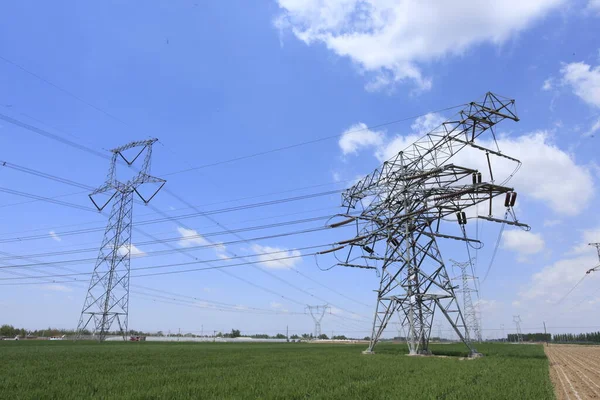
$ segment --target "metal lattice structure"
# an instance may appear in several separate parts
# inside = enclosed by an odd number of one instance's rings
[[[488,216],[477,216],[486,220],[520,226],[512,208],[517,197],[511,187],[495,184],[490,157],[502,157],[520,165],[519,161],[496,150],[486,148],[476,143],[485,133],[489,141],[495,141],[494,126],[504,120],[518,121],[513,100],[505,99],[488,92],[482,102],[468,103],[458,114],[418,140],[343,193],[343,206],[347,209],[344,220],[330,226],[338,226],[355,222],[357,233],[354,238],[338,243],[337,247],[320,253],[335,252],[349,246],[348,255],[337,264],[347,267],[375,269],[380,275],[380,282],[370,344],[365,353],[370,355],[395,311],[400,311],[409,330],[407,339],[410,354],[427,354],[433,319],[437,309],[441,312],[473,355],[477,354],[465,332],[466,324],[437,243],[438,238],[453,239],[480,244],[479,240],[467,238],[465,228],[467,221],[465,210],[485,201],[490,203]],[[448,161],[466,147],[485,154],[489,168],[489,181],[483,181],[482,173],[476,169],[453,164]],[[507,213],[514,221],[492,218],[492,198],[506,194]],[[455,236],[441,233],[442,220],[456,214],[463,236]]]
[[[592,246],[596,247],[598,255],[599,260],[600,262],[600,243],[589,243],[590,246]],[[590,269],[586,272],[586,274],[590,274],[591,272],[595,272],[600,271],[600,265]]]
[[[474,275],[470,274],[468,270],[473,270],[473,265],[472,260],[467,262],[458,262],[454,260],[450,260],[453,264],[454,267],[460,268],[461,272],[460,280],[463,285],[456,291],[462,294],[463,306],[462,310],[466,326],[465,333],[467,340],[482,342],[482,336],[479,322],[480,318],[477,308],[473,305],[472,294],[473,293],[479,294],[476,285],[476,278]],[[472,288],[470,282],[474,283]]]
[[[517,342],[519,343],[523,342],[523,338],[520,324],[522,321],[519,314],[515,316],[513,316],[513,322],[515,323],[517,335]]]
[[[321,335],[321,323],[326,313],[331,308],[327,305],[319,305],[313,306],[307,305],[306,308],[309,312],[314,321],[315,325],[314,332],[314,337],[317,338]]]
[[[78,326],[78,337],[92,324],[94,333],[100,341],[104,341],[116,319],[120,333],[125,341],[128,329],[129,293],[131,242],[133,203],[135,193],[146,205],[158,192],[167,181],[150,175],[152,148],[157,139],[133,142],[112,150],[112,156],[106,183],[88,195],[100,213],[112,201],[112,206],[102,242],[82,310]],[[144,154],[143,160],[137,173],[125,182],[117,178],[117,163],[123,161],[130,167]],[[153,184],[158,187],[145,197],[140,187],[145,184]],[[105,201],[98,200],[103,196],[109,196]]]

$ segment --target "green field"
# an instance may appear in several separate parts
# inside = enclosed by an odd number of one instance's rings
[[[554,399],[548,372],[548,363],[541,345],[482,344],[477,347],[487,357],[473,360],[459,360],[465,354],[463,345],[432,345],[433,352],[452,357],[407,357],[405,346],[385,343],[378,346],[376,355],[362,355],[365,345],[276,343],[249,344],[215,343],[124,343],[120,342],[96,343],[2,341],[0,345],[0,399],[40,399],[129,398],[142,399],[165,398],[232,399],[248,398],[311,399],[538,399]]]

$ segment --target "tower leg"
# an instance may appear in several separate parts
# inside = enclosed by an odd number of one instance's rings
[[[109,333],[115,319],[118,321],[120,335],[126,340],[128,317],[130,260],[133,194],[132,191],[118,193],[112,207],[104,237],[92,276],[78,325],[78,338],[88,328],[90,321],[94,323],[93,332],[98,335],[99,341],[104,341]]]

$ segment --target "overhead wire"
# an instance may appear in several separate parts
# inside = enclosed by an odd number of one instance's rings
[[[297,147],[341,136],[339,135],[319,139],[282,147],[275,149],[251,154],[246,156],[238,157],[220,162],[208,164],[192,168],[195,170],[208,167],[255,157]],[[49,133],[1,114],[0,117],[6,121],[22,127],[31,131],[59,141],[85,151],[89,151],[90,149],[52,134],[48,135]],[[39,75],[32,73],[21,66],[8,60],[4,59],[6,61],[12,64],[51,85],[59,89],[61,88],[40,77]],[[439,110],[435,110],[440,112],[459,107],[461,106],[456,106]],[[189,171],[190,169],[183,171],[176,171],[169,174],[171,175]],[[400,122],[401,120],[397,120],[384,124],[384,125]],[[416,118],[417,116],[413,116],[402,120],[407,120]],[[371,128],[382,127],[383,124],[370,127]],[[65,93],[70,94],[70,92],[60,89]],[[73,97],[81,101],[83,100],[75,96]],[[94,149],[92,154],[97,153]],[[107,158],[103,154],[102,158]],[[425,115],[424,113],[419,116]],[[87,104],[84,100],[83,102]]]

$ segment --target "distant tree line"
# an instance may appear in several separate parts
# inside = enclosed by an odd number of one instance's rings
[[[523,342],[545,342],[551,340],[551,334],[541,333],[526,333],[521,335]],[[518,334],[507,334],[507,341],[512,342],[518,342]]]
[[[558,342],[575,342],[600,343],[600,332],[590,332],[592,333],[570,334],[553,334],[553,341]]]
[[[77,335],[77,330],[51,328],[35,330],[27,330],[23,328],[17,328],[11,325],[5,324],[0,326],[0,337],[13,337],[18,336],[23,338],[28,337],[42,337],[71,336]],[[213,335],[220,338],[237,338],[242,336],[240,329],[232,329],[231,332],[225,333],[219,332],[212,335],[206,334],[198,335],[191,333],[172,333],[166,334],[162,331],[154,332],[146,332],[131,329],[128,333],[129,336],[163,336],[186,337],[212,337]],[[282,333],[272,335],[266,334],[254,334],[245,336],[257,339],[287,339],[286,335]],[[300,335],[296,334],[291,335],[289,339],[297,340],[301,339],[308,340],[316,339],[312,333],[304,333]],[[331,339],[338,340],[349,340],[345,335],[334,335]],[[92,331],[85,330],[81,333],[86,336],[92,335]],[[329,339],[328,335],[322,334],[317,338],[325,340]],[[120,331],[110,331],[109,335],[120,335]],[[364,340],[370,340],[367,336]]]

